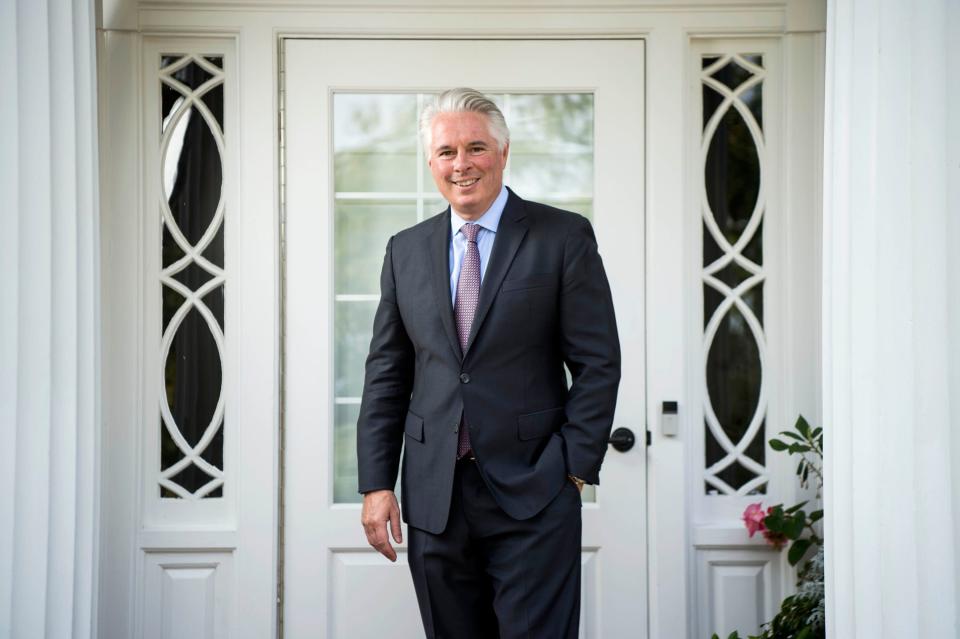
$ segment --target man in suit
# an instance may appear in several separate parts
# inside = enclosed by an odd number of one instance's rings
[[[381,279],[381,299],[375,318],[357,431],[359,490],[364,495],[362,522],[369,543],[393,562],[397,557],[387,535],[402,543],[398,504],[393,491],[403,450],[402,512],[409,534],[408,560],[427,637],[441,638],[576,637],[579,623],[582,484],[597,484],[612,422],[620,374],[620,352],[611,294],[591,226],[583,216],[524,200],[503,185],[502,176],[509,150],[509,130],[495,103],[470,88],[446,91],[421,115],[421,135],[433,179],[451,208],[392,237],[387,244]],[[568,389],[565,363],[573,379]]]

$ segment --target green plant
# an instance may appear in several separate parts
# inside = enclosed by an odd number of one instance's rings
[[[791,565],[796,566],[812,548],[816,550],[798,570],[797,592],[783,600],[780,610],[772,620],[762,625],[760,635],[750,635],[747,639],[823,639],[825,635],[823,551],[823,540],[817,532],[814,524],[823,518],[823,510],[815,510],[807,514],[802,508],[809,502],[805,501],[786,509],[781,503],[762,510],[760,503],[750,504],[744,512],[743,519],[751,537],[759,531],[769,543],[779,550],[789,541],[788,560]],[[823,453],[822,427],[812,429],[801,414],[792,431],[781,431],[782,439],[772,439],[768,442],[773,450],[801,456],[796,471],[802,487],[807,488],[811,479],[816,480],[816,500],[820,500],[823,483],[822,469]],[[742,639],[735,630],[726,639]],[[715,632],[711,639],[721,639]]]

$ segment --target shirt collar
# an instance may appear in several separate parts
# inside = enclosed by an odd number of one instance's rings
[[[496,233],[503,212],[508,198],[508,192],[505,186],[501,186],[500,192],[487,211],[474,222],[490,232]],[[452,236],[456,236],[462,226],[468,222],[455,213],[451,206],[451,224]]]

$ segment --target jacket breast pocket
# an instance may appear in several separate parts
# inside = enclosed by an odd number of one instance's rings
[[[559,430],[566,420],[564,407],[558,407],[518,416],[518,440],[530,440],[548,436]]]
[[[404,433],[419,442],[423,442],[424,437],[423,430],[424,419],[408,411],[405,421],[404,428]]]
[[[557,286],[558,280],[558,274],[554,273],[547,273],[512,279],[505,279],[501,286],[501,292],[517,291],[538,288]]]

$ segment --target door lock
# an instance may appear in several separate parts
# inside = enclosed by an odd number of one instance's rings
[[[608,443],[614,447],[618,452],[625,452],[631,449],[635,443],[635,438],[634,434],[629,428],[623,427],[619,427],[613,431],[609,438]]]

